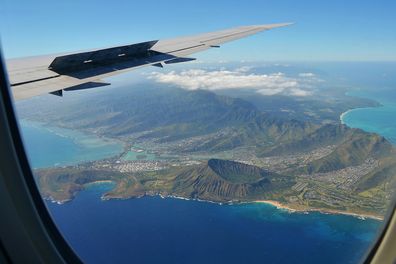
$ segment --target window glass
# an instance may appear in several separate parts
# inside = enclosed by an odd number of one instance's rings
[[[138,2],[123,3],[63,2],[18,3],[9,1],[5,5],[1,19],[2,44],[7,64],[13,58],[116,46],[214,31],[240,26],[295,21],[295,25],[270,31],[189,56],[197,60],[141,67],[129,72],[94,81],[100,85],[45,94],[15,101],[21,131],[37,185],[57,226],[79,256],[87,263],[258,263],[359,263],[377,237],[393,197],[396,184],[396,122],[396,57],[393,33],[395,4],[332,1],[324,4],[306,1],[296,6],[293,1],[263,3],[259,1],[235,5],[221,1],[156,3]],[[87,68],[95,60],[84,59]],[[11,82],[14,73],[9,67]]]

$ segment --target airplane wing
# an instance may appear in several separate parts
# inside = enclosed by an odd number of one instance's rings
[[[195,59],[186,56],[212,48],[217,48],[221,44],[271,29],[290,25],[291,23],[278,24],[245,26],[214,32],[172,39],[151,41],[135,44],[81,52],[14,59],[6,61],[8,71],[13,94],[16,100],[24,99],[43,94],[50,93],[61,96],[63,91],[84,89],[108,85],[101,79],[140,67],[149,65],[161,67],[167,64],[177,63],[190,61]]]

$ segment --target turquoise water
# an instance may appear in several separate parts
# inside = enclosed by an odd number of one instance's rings
[[[381,107],[371,108],[363,108],[350,110],[342,116],[342,122],[351,127],[360,128],[366,131],[378,133],[386,138],[395,145],[396,143],[396,91],[393,89],[384,89],[380,90],[374,91],[367,90],[350,92],[348,95],[374,99],[383,105]]]
[[[156,160],[157,158],[156,154],[150,153],[145,150],[141,152],[138,152],[136,151],[131,150],[127,152],[121,159],[126,161],[141,160]],[[142,158],[138,158],[139,155],[143,155],[146,157]]]
[[[80,163],[86,161],[97,160],[110,157],[119,154],[123,151],[123,145],[119,142],[86,134],[73,130],[54,127],[49,127],[36,122],[22,120],[20,124],[22,135],[32,168],[38,168],[69,165]]]

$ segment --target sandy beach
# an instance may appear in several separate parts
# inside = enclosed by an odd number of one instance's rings
[[[279,209],[282,209],[287,210],[293,212],[299,211],[295,209],[280,203],[281,202],[270,200],[256,200],[258,201],[254,201],[254,203],[262,203],[269,204]]]
[[[269,204],[276,207],[276,208],[286,210],[292,212],[319,212],[325,214],[339,214],[348,215],[360,218],[368,218],[383,221],[384,219],[383,217],[375,215],[365,214],[361,214],[345,211],[336,210],[319,208],[310,208],[302,206],[297,206],[300,208],[298,208],[288,205],[283,204],[277,201],[271,200],[256,200],[258,201],[254,201],[254,203],[264,203]]]
[[[114,181],[110,180],[99,180],[91,182],[84,184],[85,185],[89,185],[87,186],[92,185],[99,184],[110,183],[114,183]]]
[[[350,112],[361,109],[364,109],[364,107],[362,108],[353,108],[348,110],[344,112],[340,115],[340,122],[341,124],[345,124],[344,119],[345,115],[349,113]]]

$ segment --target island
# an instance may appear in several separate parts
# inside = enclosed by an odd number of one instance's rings
[[[90,183],[101,181],[114,181],[114,188],[103,194],[103,200],[136,198],[148,195],[157,195],[224,203],[266,202],[276,206],[298,211],[320,210],[324,212],[353,214],[366,217],[383,218],[396,189],[396,151],[394,146],[382,136],[346,126],[339,121],[340,110],[347,110],[349,106],[378,105],[373,101],[355,99],[342,95],[333,95],[332,101],[307,98],[294,100],[277,97],[272,99],[278,102],[282,101],[283,105],[266,110],[270,100],[266,97],[250,97],[238,98],[202,90],[189,91],[172,87],[144,88],[125,90],[122,97],[111,94],[91,99],[90,106],[71,100],[62,105],[45,106],[36,105],[34,111],[27,106],[20,107],[23,118],[95,134],[124,142],[125,148],[121,154],[112,158],[82,163],[72,166],[44,168],[35,170],[34,174],[41,192],[45,198],[61,203],[71,200]],[[303,105],[305,110],[298,111]]]

